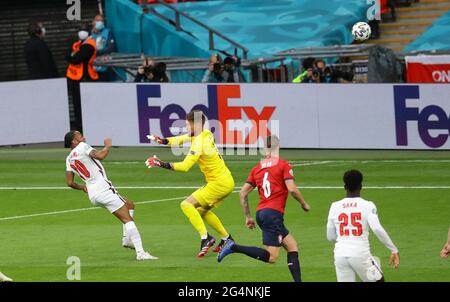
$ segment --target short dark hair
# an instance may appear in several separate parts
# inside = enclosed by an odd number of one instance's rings
[[[235,64],[235,60],[232,57],[228,56],[223,60],[223,64],[228,65],[233,65]]]
[[[64,137],[64,147],[66,148],[70,148],[72,144],[72,140],[73,140],[75,135],[77,131],[76,130],[72,130],[72,131],[67,132]]]
[[[313,67],[313,62],[314,64],[315,58],[313,57],[309,57],[305,58],[302,62],[303,71],[304,70],[308,70],[308,69]]]
[[[27,31],[28,31],[29,36],[33,37],[34,36],[37,34],[41,34],[42,33],[42,29],[40,25],[41,23],[42,22],[35,21],[31,21],[28,25]]]
[[[205,123],[206,119],[206,117],[202,111],[197,110],[193,110],[188,113],[186,117],[186,120],[190,122],[199,121],[200,117],[202,121],[202,127]]]
[[[326,65],[326,62],[322,59],[316,59],[315,61],[314,59],[313,66],[316,67],[317,67],[317,64],[321,62],[325,65]]]
[[[345,189],[351,192],[355,192],[361,189],[362,187],[363,176],[361,172],[358,170],[353,169],[348,171],[347,170],[344,174],[343,179],[345,185]]]

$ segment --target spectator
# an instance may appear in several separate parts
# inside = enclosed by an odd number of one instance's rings
[[[91,37],[96,41],[97,57],[109,54],[115,51],[115,42],[114,37],[112,32],[109,28],[105,27],[104,19],[102,15],[96,15],[92,23],[92,30]],[[114,80],[114,75],[111,69],[105,66],[94,66],[99,75],[99,81],[105,82]]]
[[[319,71],[315,68],[311,67],[306,70],[306,73],[303,78],[301,82],[302,83],[320,83],[320,75]]]
[[[311,79],[312,75],[312,71],[313,63],[315,60],[315,58],[311,57],[307,57],[309,58],[305,58],[302,63],[302,68],[303,68],[299,76],[298,76],[291,82],[294,83],[302,83],[305,78],[305,77],[309,76]]]
[[[223,62],[224,68],[224,72],[226,72],[227,78],[226,77],[226,82],[231,83],[235,83],[244,82],[244,79],[240,71],[240,59],[236,57],[227,56],[224,60]]]
[[[208,68],[205,72],[204,76],[202,80],[202,83],[221,83],[226,82],[228,78],[228,74],[224,69],[224,65],[221,57],[219,54],[215,54],[210,57],[209,61]]]
[[[66,74],[68,81],[68,88],[71,95],[75,114],[75,121],[74,128],[82,133],[81,99],[80,96],[80,81],[98,81],[99,76],[93,65],[93,63],[96,57],[96,44],[94,39],[89,35],[90,25],[86,24],[78,32],[78,39],[70,48],[66,56],[66,59],[69,63]]]
[[[167,68],[165,63],[161,62],[156,64],[153,60],[146,58],[143,65],[139,67],[135,78],[135,82],[169,82],[168,75],[167,77],[166,70]]]
[[[320,59],[314,61],[312,73],[313,77],[315,77],[319,76],[319,82],[322,83],[336,83],[341,79],[343,79],[347,81],[352,81],[354,75],[350,72],[346,72],[327,66],[324,60]]]
[[[28,69],[30,79],[35,79],[54,78],[58,77],[57,68],[51,52],[47,44],[43,39],[45,35],[46,31],[41,22],[30,22],[28,26],[28,33],[30,37],[28,41],[24,44],[24,51],[26,62]]]
[[[165,63],[164,62],[161,62],[157,63],[153,70],[153,82],[169,82],[169,79],[166,73],[167,67]]]

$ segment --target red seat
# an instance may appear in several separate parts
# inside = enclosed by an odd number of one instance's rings
[[[381,14],[384,14],[389,13],[388,2],[388,0],[380,0],[380,4]]]

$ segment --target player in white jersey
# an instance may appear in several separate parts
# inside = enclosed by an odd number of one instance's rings
[[[336,241],[334,252],[336,273],[338,282],[356,282],[355,273],[365,282],[384,282],[384,277],[379,264],[375,260],[371,254],[369,242],[369,228],[373,231],[377,237],[391,252],[389,263],[397,269],[399,265],[399,253],[397,248],[393,243],[389,236],[381,225],[377,213],[377,209],[373,202],[367,201],[360,197],[363,177],[362,173],[356,170],[346,171],[343,178],[348,197],[332,203],[329,213],[327,225],[327,239],[330,241]]]
[[[152,260],[158,258],[151,255],[143,249],[142,241],[138,230],[133,220],[134,208],[134,204],[126,198],[119,195],[117,191],[108,179],[104,168],[100,161],[106,158],[112,145],[112,141],[108,138],[104,140],[104,148],[98,151],[86,144],[85,139],[81,133],[77,131],[70,131],[65,136],[64,140],[66,149],[70,147],[71,151],[66,160],[66,180],[69,187],[87,192],[90,200],[93,205],[105,208],[123,223],[123,231],[122,246],[129,248],[134,248],[136,251],[136,260]],[[74,182],[74,175],[76,174],[85,182],[85,186]]]

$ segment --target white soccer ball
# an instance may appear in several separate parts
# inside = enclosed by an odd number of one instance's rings
[[[354,40],[359,41],[364,41],[370,38],[371,32],[371,28],[369,24],[365,22],[358,22],[353,26],[352,31],[352,33]]]

